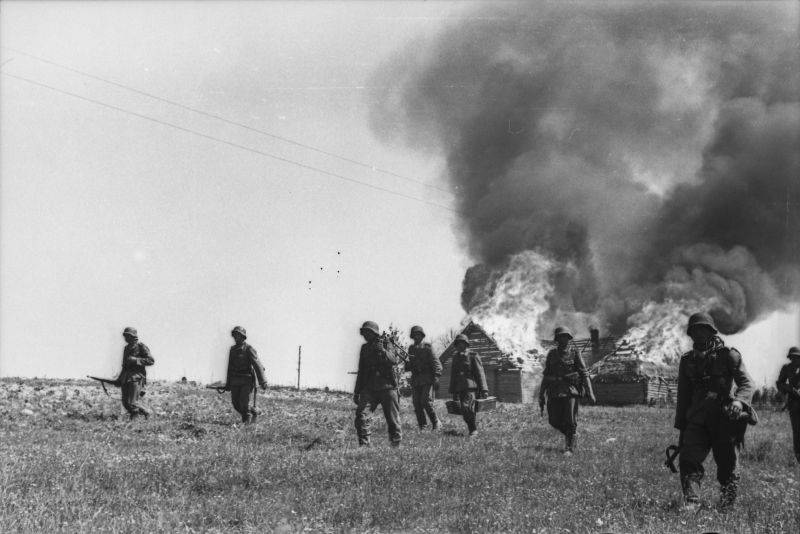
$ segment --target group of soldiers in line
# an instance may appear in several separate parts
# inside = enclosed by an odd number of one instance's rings
[[[693,509],[700,505],[699,487],[704,474],[703,464],[709,452],[713,453],[721,492],[720,505],[727,508],[735,503],[738,491],[737,450],[742,446],[747,426],[758,423],[752,404],[753,384],[738,350],[724,344],[709,313],[696,313],[689,318],[686,332],[694,347],[680,358],[674,427],[679,430],[680,478],[686,508]],[[353,400],[356,405],[355,424],[359,445],[369,446],[371,416],[380,404],[386,421],[391,446],[399,446],[402,436],[399,412],[399,355],[388,348],[375,321],[365,321],[359,331],[365,342],[361,345]],[[540,402],[547,407],[549,424],[565,436],[564,455],[571,456],[576,447],[577,419],[580,397],[596,402],[588,372],[567,328],[560,326],[553,331],[556,346],[546,354],[540,391]],[[433,405],[434,390],[442,373],[442,365],[429,343],[424,342],[425,331],[415,325],[409,334],[414,343],[409,347],[405,370],[410,371],[413,405],[419,428],[438,430],[441,424]],[[448,393],[459,406],[470,437],[477,436],[476,400],[488,396],[487,382],[479,356],[471,351],[468,337],[462,334],[455,337]],[[225,389],[231,392],[232,403],[244,423],[254,422],[258,414],[249,402],[257,381],[262,389],[266,389],[264,369],[254,348],[246,342],[246,330],[238,325],[231,332],[235,344],[230,348]],[[128,326],[123,332],[126,342],[119,382],[122,389],[122,403],[132,419],[149,413],[137,403],[147,378],[145,367],[155,363],[147,346],[139,342],[136,330]],[[787,406],[791,420],[795,458],[800,462],[800,348],[792,347],[787,354],[791,362],[782,367],[776,387],[788,396]]]

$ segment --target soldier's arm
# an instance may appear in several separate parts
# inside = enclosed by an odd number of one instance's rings
[[[590,377],[587,369],[583,360],[579,353],[576,353],[575,362],[577,369],[578,374],[582,382],[588,398],[594,401],[595,397]]]
[[[256,351],[253,347],[248,345],[248,350],[247,352],[250,363],[256,375],[258,382],[260,386],[265,387],[266,385],[265,372],[264,374],[265,369],[259,359]]]
[[[401,361],[395,350],[386,350],[382,343],[378,343],[376,347],[376,353],[375,355],[378,361],[385,367],[392,367],[396,365]]]
[[[674,427],[679,430],[684,431],[686,424],[686,415],[691,399],[691,384],[688,377],[686,369],[686,359],[682,358],[679,364],[677,392],[676,405],[676,411],[674,423]]]
[[[746,369],[741,354],[735,349],[729,350],[729,368],[734,381],[737,387],[733,398],[747,405],[751,405],[754,389],[753,382]]]
[[[793,390],[789,382],[790,374],[790,370],[789,365],[785,365],[781,368],[778,379],[776,383],[776,387],[778,391],[787,394],[793,393]]]
[[[455,356],[451,356],[450,363],[451,366],[450,373],[449,387],[448,392],[451,394],[455,393],[454,389],[455,387],[455,374],[453,367]]]
[[[554,374],[552,368],[552,361],[551,354],[549,351],[546,357],[545,364],[542,377],[542,387],[546,386],[558,381],[557,377]]]
[[[364,367],[364,347],[362,346],[359,356],[356,383],[354,389],[354,394],[358,395],[362,391],[366,377]]]
[[[485,374],[480,359],[477,355],[473,354],[471,356],[471,361],[473,376],[477,382],[479,391],[485,392],[489,390],[488,389]]]
[[[140,346],[139,357],[139,364],[145,366],[150,366],[154,364],[154,359],[151,354],[150,349],[144,344],[140,342],[139,348]]]
[[[429,354],[432,362],[432,366],[434,377],[438,380],[442,373],[443,367],[441,362],[437,356],[433,352],[432,348],[429,348]]]

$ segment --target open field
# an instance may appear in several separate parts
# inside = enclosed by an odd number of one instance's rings
[[[571,460],[560,455],[561,440],[531,406],[503,405],[495,412],[479,415],[480,437],[469,441],[462,420],[448,415],[443,433],[417,432],[409,400],[403,399],[404,440],[401,449],[389,448],[384,425],[377,416],[372,448],[357,449],[352,421],[354,408],[348,394],[272,389],[258,397],[262,415],[255,426],[239,427],[228,397],[197,386],[161,383],[149,384],[145,404],[156,412],[150,420],[127,424],[118,400],[119,389],[106,398],[100,387],[83,381],[24,380],[0,380],[0,528],[4,531],[98,531],[121,532],[194,531],[386,531],[651,532],[800,532],[800,471],[791,453],[788,418],[785,413],[765,412],[759,425],[748,432],[747,450],[742,456],[742,497],[738,509],[722,515],[714,507],[718,497],[713,465],[709,463],[704,493],[711,505],[692,515],[679,510],[678,478],[662,467],[664,446],[676,440],[670,409],[585,407],[580,414],[579,451]]]

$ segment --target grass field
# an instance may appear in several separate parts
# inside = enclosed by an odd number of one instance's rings
[[[560,454],[561,440],[532,406],[502,405],[495,412],[479,415],[480,437],[467,440],[463,422],[436,405],[446,422],[442,433],[416,431],[409,400],[403,399],[404,440],[399,450],[389,447],[383,420],[376,415],[372,448],[357,448],[353,424],[354,407],[348,394],[272,389],[258,398],[262,415],[256,425],[241,428],[226,396],[191,385],[152,383],[144,402],[156,413],[149,420],[129,424],[123,416],[116,389],[109,398],[87,381],[0,380],[0,528],[6,532],[96,531],[119,532],[198,531],[334,531],[379,532],[395,531],[544,532],[800,532],[800,470],[792,455],[787,414],[765,412],[759,425],[748,432],[747,450],[741,456],[742,497],[736,510],[723,515],[715,509],[718,493],[712,461],[707,462],[707,482],[702,489],[710,504],[694,514],[680,511],[678,478],[662,467],[664,446],[676,440],[670,409],[584,407],[580,415],[578,454],[568,460]]]

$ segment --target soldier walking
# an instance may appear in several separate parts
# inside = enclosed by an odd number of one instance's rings
[[[146,418],[150,415],[139,403],[139,399],[144,393],[144,388],[146,384],[146,367],[155,364],[149,349],[145,344],[138,341],[138,334],[136,328],[126,327],[123,332],[123,336],[126,342],[123,352],[121,373],[117,379],[121,388],[121,397],[123,406],[128,413],[131,421],[142,415]]]
[[[264,368],[260,361],[254,348],[245,341],[247,337],[245,328],[237,326],[232,329],[231,334],[235,343],[230,349],[228,363],[225,389],[231,392],[231,398],[234,409],[241,415],[242,423],[247,424],[255,422],[259,413],[254,406],[250,407],[250,398],[251,392],[255,397],[255,390],[256,378],[261,388],[265,390],[267,385],[264,375]]]
[[[786,407],[789,413],[793,436],[793,448],[796,460],[800,463],[800,348],[796,347],[791,347],[787,355],[791,362],[782,366],[776,385],[778,390],[787,395]]]
[[[554,340],[557,346],[549,351],[546,357],[540,389],[540,404],[544,403],[545,396],[549,424],[565,435],[565,446],[564,455],[571,456],[577,446],[577,418],[579,407],[579,399],[585,394],[593,404],[597,401],[584,363],[578,351],[571,343],[573,336],[566,327],[558,326],[554,331]]]
[[[419,428],[423,429],[427,428],[429,419],[433,430],[439,430],[439,420],[433,406],[433,389],[438,382],[442,372],[442,366],[440,361],[434,354],[430,343],[424,342],[425,333],[421,326],[412,326],[410,336],[414,342],[408,349],[409,357],[404,369],[411,372],[411,381],[413,405]]]
[[[402,436],[399,415],[399,393],[395,367],[400,360],[393,351],[387,351],[381,339],[378,325],[372,321],[365,321],[359,331],[365,341],[360,350],[357,376],[353,400],[356,405],[355,424],[360,446],[370,446],[371,417],[378,405],[382,407],[388,430],[391,446],[399,446]]]
[[[452,358],[452,362],[449,392],[453,396],[453,400],[459,402],[462,415],[469,432],[469,437],[475,437],[477,433],[476,408],[476,398],[488,398],[488,389],[484,371],[479,357],[468,350],[469,340],[465,334],[459,334],[454,340],[454,347],[455,351]]]
[[[726,509],[734,504],[737,496],[739,477],[736,472],[737,462],[737,448],[742,446],[747,423],[756,424],[755,413],[750,405],[753,392],[752,381],[746,370],[741,354],[736,349],[727,347],[719,336],[712,318],[708,313],[695,313],[688,320],[687,333],[693,341],[693,349],[681,357],[679,367],[676,412],[674,425],[680,432],[680,456],[679,467],[685,506],[687,510],[696,510],[700,504],[698,492],[704,473],[703,462],[711,450],[717,467],[717,477],[721,491],[720,507]]]

